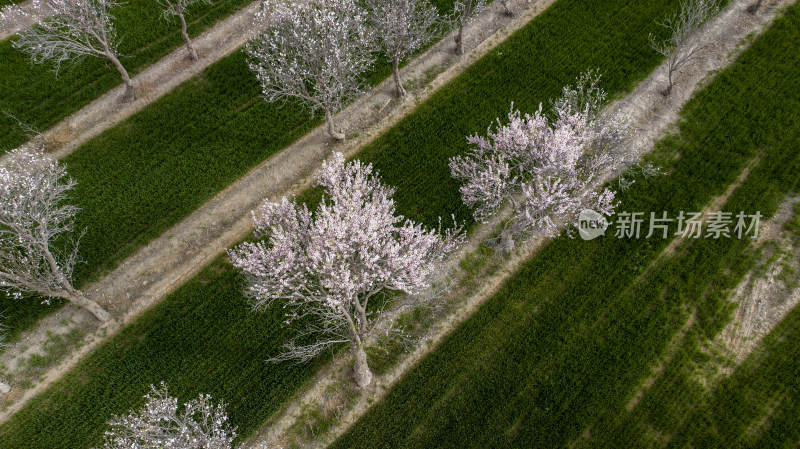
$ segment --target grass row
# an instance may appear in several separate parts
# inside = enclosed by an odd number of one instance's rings
[[[63,159],[70,176],[79,183],[71,196],[80,210],[75,228],[87,230],[81,241],[80,256],[83,262],[75,268],[76,285],[99,278],[151,240],[160,235],[268,157],[290,144],[321,123],[321,117],[312,117],[298,104],[275,105],[261,99],[261,88],[248,68],[245,53],[239,51],[215,63],[143,110],[91,140]],[[0,296],[0,307],[12,338],[62,303],[55,301],[49,308],[37,300],[19,301]],[[370,75],[369,84],[375,85],[390,75],[391,67],[382,61]],[[434,4],[443,11],[452,7],[453,0],[435,0]]]
[[[250,314],[241,293],[241,279],[222,257],[201,274],[110,341],[100,347],[63,378],[0,427],[0,446],[27,448],[82,448],[98,442],[110,416],[141,404],[148,385],[164,379],[178,396],[186,399],[202,391],[228,403],[232,422],[245,437],[261,424],[313,374],[317,365],[265,364],[264,360],[275,353],[288,331],[279,329],[280,318],[273,313]],[[398,186],[398,210],[405,215],[435,225],[437,216],[455,213],[461,221],[469,219],[469,211],[463,208],[446,166],[449,157],[466,149],[465,135],[485,130],[495,117],[505,115],[512,101],[528,110],[556,95],[581,72],[590,67],[605,67],[605,86],[615,95],[629,89],[660,63],[660,58],[647,48],[647,31],[657,31],[654,21],[676,8],[678,1],[629,2],[625,1],[561,0],[442,89],[362,154],[362,158],[375,163],[386,183]],[[250,132],[225,130],[219,132],[240,132],[240,139],[205,148],[200,139],[191,150],[179,146],[158,149],[165,154],[175,150],[184,159],[200,158],[202,149],[233,166],[248,155],[249,141],[261,138],[251,130],[270,132],[269,122],[236,122],[231,119],[230,128],[249,124]],[[164,100],[177,102],[177,96],[197,92],[194,86],[224,88],[232,79],[209,79],[208,72],[185,90]],[[173,189],[164,194],[170,207],[182,207],[192,196]],[[213,183],[223,167],[212,164],[197,164],[210,173],[202,182]],[[156,184],[162,189],[172,189],[172,184],[195,181],[174,176]],[[134,144],[136,135],[161,132],[156,128],[135,128],[128,141]],[[193,135],[172,131],[173,139]],[[114,228],[102,230],[112,239]],[[201,178],[194,171],[184,178]],[[262,107],[255,100],[251,108]]]
[[[503,289],[404,378],[398,385],[333,447],[429,448],[512,447],[675,447],[793,447],[797,444],[800,394],[797,376],[798,310],[764,342],[765,348],[710,392],[689,368],[703,361],[700,347],[729,321],[734,305],[726,299],[757,259],[750,239],[701,239],[682,243],[672,256],[657,259],[669,240],[657,239],[620,240],[608,237],[589,242],[559,238],[546,247],[506,284]],[[685,108],[678,134],[661,142],[655,151],[670,175],[640,180],[622,196],[620,210],[649,212],[698,210],[732,183],[750,161],[761,155],[760,162],[724,205],[726,212],[759,211],[769,219],[787,194],[800,191],[800,126],[800,49],[795,44],[800,37],[800,5],[796,5],[728,69],[724,71]],[[631,412],[627,408],[659,359],[664,359],[674,339],[682,344],[658,380]],[[691,315],[694,322],[682,336],[681,330]]]
[[[750,357],[730,378],[726,379],[700,407],[695,408],[682,427],[676,430],[676,439],[669,447],[689,447],[766,448],[791,447],[800,443],[800,399],[800,375],[800,360],[797,356],[800,352],[800,308],[796,308],[768,336],[755,356]]]
[[[112,65],[99,58],[89,58],[62,68],[57,74],[53,73],[51,65],[33,65],[26,54],[14,49],[11,44],[17,37],[0,41],[0,111],[6,111],[21,121],[44,131],[121,83],[121,78]],[[158,2],[151,0],[131,0],[111,11],[120,42],[119,51],[122,56],[120,60],[132,76],[157,61],[182,44],[179,24],[166,22],[160,18],[162,9]],[[215,0],[212,5],[200,3],[192,7],[187,16],[189,36],[196,36],[212,26],[217,22],[250,3],[250,0]],[[14,119],[0,113],[0,154],[28,140]]]

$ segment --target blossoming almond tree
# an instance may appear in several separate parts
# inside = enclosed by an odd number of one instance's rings
[[[138,411],[133,411],[124,416],[115,416],[110,422],[111,430],[105,432],[104,449],[159,449],[163,448],[178,449],[232,449],[236,433],[229,423],[223,403],[215,405],[209,395],[201,395],[196,399],[186,402],[180,410],[177,398],[169,396],[166,385],[162,382],[158,388],[151,385],[151,392],[145,396],[146,404]]]
[[[439,19],[437,9],[427,0],[367,0],[366,4],[370,14],[370,22],[373,28],[380,47],[392,63],[394,80],[398,92],[398,96],[402,97],[406,94],[399,75],[399,64],[409,56],[429,42],[436,36],[435,27]]]
[[[19,33],[19,38],[11,43],[14,47],[29,54],[34,63],[39,64],[52,60],[56,73],[64,61],[75,61],[88,56],[100,57],[109,60],[119,72],[126,87],[124,99],[129,103],[135,99],[134,86],[126,70],[119,60],[119,55],[117,49],[118,43],[113,23],[113,17],[109,14],[109,10],[121,4],[114,0],[47,0],[46,9],[54,13],[52,17],[41,20],[37,25]]]
[[[181,34],[185,44],[185,46],[192,60],[196,62],[199,58],[197,53],[191,43],[191,40],[188,35],[187,24],[185,17],[185,13],[187,8],[197,3],[211,4],[212,0],[157,0],[158,2],[164,9],[162,16],[165,20],[171,20],[174,16],[179,19],[181,26]]]
[[[501,248],[506,251],[513,249],[514,237],[538,232],[547,236],[555,236],[561,222],[573,223],[582,209],[592,209],[604,215],[612,215],[614,208],[613,201],[615,193],[607,189],[600,192],[601,174],[621,163],[612,150],[622,141],[622,124],[599,117],[599,110],[607,94],[598,87],[599,77],[589,72],[581,77],[576,87],[565,87],[563,96],[553,103],[553,120],[542,112],[542,107],[532,115],[524,115],[512,109],[508,117],[509,123],[494,131],[488,130],[488,137],[474,136],[467,139],[473,146],[466,155],[452,158],[450,164],[452,176],[465,182],[460,189],[463,201],[474,209],[475,219],[485,221],[505,205],[510,203],[513,213],[500,236]]]
[[[265,98],[272,102],[299,99],[311,107],[312,113],[320,109],[325,115],[329,134],[340,141],[346,136],[334,128],[333,116],[362,91],[361,75],[372,67],[375,57],[375,46],[374,39],[368,27],[366,10],[355,0],[265,0],[265,6],[258,12],[254,22],[260,29],[259,34],[246,45],[246,51],[250,57],[249,65],[261,84]]]
[[[360,388],[371,383],[372,375],[367,363],[364,342],[388,301],[387,291],[396,291],[415,294],[429,287],[439,262],[459,246],[464,238],[461,228],[440,234],[396,215],[392,189],[382,185],[372,168],[357,161],[346,164],[342,154],[336,153],[331,161],[325,163],[317,176],[317,185],[323,187],[326,196],[314,213],[285,199],[279,203],[265,202],[255,223],[256,235],[262,239],[254,243],[245,243],[229,252],[233,264],[245,273],[247,280],[246,293],[256,311],[276,306],[287,309],[285,325],[301,320],[306,327],[294,338],[284,344],[284,352],[274,357],[273,361],[290,360],[307,361],[336,343],[349,343],[354,357],[355,381]],[[377,307],[371,301],[379,300]]]
[[[9,292],[18,298],[24,293],[35,293],[48,297],[63,298],[87,310],[100,320],[105,322],[109,317],[109,313],[73,286],[70,279],[77,259],[78,244],[69,238],[73,230],[76,207],[63,204],[69,192],[76,184],[68,178],[64,166],[43,156],[41,148],[30,151],[14,150],[4,166],[0,166],[0,289]]]

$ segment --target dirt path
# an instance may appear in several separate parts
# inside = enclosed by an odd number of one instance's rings
[[[135,76],[133,80],[137,97],[136,101],[129,103],[122,101],[125,87],[121,84],[112,89],[43,133],[51,157],[62,158],[69,154],[85,142],[124,120],[160,98],[182,83],[206,69],[210,65],[240,48],[246,41],[249,35],[251,18],[259,8],[260,0],[257,0],[218,23],[191,41],[201,59],[195,63],[191,60],[184,46],[179,47]]]
[[[347,356],[338,358],[323,368],[305,389],[246,443],[251,447],[280,448],[296,444],[300,447],[318,448],[325,447],[341,435],[367,411],[370,406],[378,402],[405,373],[438,345],[444,337],[474,313],[484,301],[496,293],[503,283],[548,241],[539,239],[521,246],[502,266],[500,270],[482,279],[478,287],[466,291],[457,289],[450,299],[461,301],[454,311],[431,325],[425,336],[419,340],[426,342],[407,354],[389,374],[375,377],[373,384],[362,392],[352,392],[356,397],[352,401],[331,399],[350,369],[351,361]],[[670,97],[665,98],[659,93],[666,80],[666,65],[662,65],[628,95],[609,106],[610,110],[629,118],[635,129],[631,144],[636,153],[643,154],[652,150],[656,142],[676,124],[681,110],[694,94],[710,82],[714,73],[730,64],[747,46],[747,36],[752,33],[760,33],[773,21],[782,7],[792,4],[793,0],[766,1],[757,17],[744,12],[750,0],[734,1],[702,30],[705,38],[718,41],[702,58],[678,75],[676,87]],[[335,409],[337,420],[329,430],[317,435],[310,441],[302,439],[297,429],[309,427],[307,410],[318,410],[322,408]],[[491,223],[479,228],[471,237],[460,257],[475,251],[495,226]]]
[[[554,0],[541,0],[529,4],[513,18],[506,17],[494,7],[479,17],[469,29],[465,43],[468,53],[461,57],[454,56],[452,36],[448,36],[405,67],[402,72],[410,95],[403,103],[394,99],[391,77],[360,98],[336,117],[337,124],[349,135],[358,137],[342,143],[333,143],[321,126],[263,163],[127,260],[109,275],[85,289],[90,296],[110,311],[115,319],[99,327],[88,313],[69,305],[42,319],[37,327],[22,334],[19,341],[0,354],[0,375],[11,380],[12,390],[0,398],[0,423],[4,421],[27,402],[59,378],[95,348],[192,277],[226,249],[248,235],[252,228],[250,211],[256,209],[265,196],[275,198],[299,192],[311,185],[311,178],[325,158],[334,150],[350,156],[398,121],[438,89],[530,20]],[[48,348],[58,348],[51,366],[32,371],[28,362],[32,354],[49,355]],[[73,336],[74,344],[52,344],[54,336]],[[208,48],[198,45],[198,51]]]

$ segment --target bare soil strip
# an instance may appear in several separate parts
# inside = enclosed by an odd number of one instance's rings
[[[351,156],[414,109],[419,104],[551,4],[555,0],[541,0],[527,4],[512,19],[502,14],[499,5],[491,7],[470,26],[465,43],[468,53],[460,57],[455,56],[451,34],[407,65],[401,73],[409,86],[420,86],[417,90],[409,89],[409,96],[402,102],[395,99],[392,78],[388,78],[336,116],[337,124],[350,136],[359,137],[341,143],[333,142],[321,126],[270,158],[127,260],[111,273],[85,289],[88,295],[110,311],[114,319],[101,326],[86,312],[69,305],[42,319],[37,327],[22,334],[19,341],[0,354],[0,375],[13,379],[11,391],[0,397],[0,423],[4,421],[26,403],[72,368],[95,348],[187,281],[226,249],[247,236],[252,230],[251,213],[265,197],[276,198],[301,192],[311,185],[312,177],[325,158],[335,150]],[[86,334],[78,342],[60,350],[52,365],[32,373],[26,366],[31,354],[45,354],[53,335]],[[212,39],[206,44],[197,44],[198,51],[208,60],[207,45],[224,46]],[[241,39],[215,29],[223,39]],[[178,57],[184,57],[186,51],[181,48]]]
[[[16,17],[22,17],[22,20],[17,19],[8,21],[0,20],[0,41],[4,40],[25,29],[30,27],[47,16],[37,12],[34,4],[34,0],[25,0],[27,1],[14,5],[9,5],[1,10],[7,14],[12,14]]]
[[[738,305],[732,321],[722,330],[713,343],[714,348],[720,348],[737,365],[744,361],[766,335],[792,310],[800,303],[800,288],[797,284],[800,271],[800,243],[796,235],[791,235],[783,229],[785,223],[792,218],[793,207],[800,201],[800,197],[793,197],[786,200],[772,219],[763,224],[756,245],[762,245],[768,242],[774,245],[775,257],[767,263],[763,270],[754,270],[749,273],[736,289],[731,300]],[[721,367],[724,374],[731,374],[733,367]]]
[[[546,243],[547,239],[536,239],[523,245],[497,270],[480,279],[479,288],[457,288],[443,300],[459,301],[453,312],[431,324],[420,345],[402,359],[390,373],[375,377],[372,385],[362,392],[349,392],[356,395],[354,399],[336,398],[336,390],[342,388],[342,379],[346,379],[352,362],[346,354],[336,359],[322,369],[303,391],[248,441],[249,447],[278,448],[296,444],[300,447],[317,448],[325,447],[341,435],[365,413],[371,405],[379,401],[403,374],[437,346],[446,335],[462,323],[478,309],[483,302],[497,292],[504,282]],[[665,98],[660,93],[666,82],[666,63],[662,65],[628,95],[609,106],[610,110],[629,118],[635,129],[630,144],[640,154],[650,152],[657,141],[677,123],[680,111],[697,91],[709,83],[716,72],[732,63],[751,41],[747,39],[750,34],[759,34],[775,19],[782,8],[793,3],[793,0],[775,0],[766,2],[756,17],[745,12],[750,0],[735,0],[701,30],[705,39],[717,41],[700,59],[678,75],[676,87],[670,96]],[[319,414],[308,414],[307,410],[315,410],[325,416],[332,410],[338,418],[329,430],[315,434],[313,439],[303,438],[303,430],[316,426]],[[476,230],[457,258],[476,251],[482,241],[495,229],[496,223],[490,223]]]

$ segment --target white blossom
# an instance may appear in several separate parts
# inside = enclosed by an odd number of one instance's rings
[[[263,8],[258,12],[254,21],[259,32],[246,46],[246,51],[250,57],[249,65],[260,83],[265,97],[270,102],[298,99],[311,108],[312,113],[319,110],[325,114],[329,134],[336,139],[344,139],[344,135],[335,129],[332,116],[343,108],[349,101],[362,92],[363,86],[361,75],[372,68],[375,58],[375,40],[367,25],[367,12],[356,0],[266,0]]]
[[[600,116],[600,108],[606,96],[605,92],[597,86],[600,77],[588,72],[581,77],[576,87],[566,87],[561,98],[553,103],[552,118],[542,112],[542,106],[532,115],[523,115],[512,108],[506,125],[499,125],[495,131],[489,130],[487,138],[476,135],[467,139],[472,146],[467,154],[451,159],[450,165],[452,176],[465,182],[460,189],[463,201],[474,209],[474,218],[484,222],[506,204],[511,204],[514,213],[501,236],[507,251],[513,244],[511,237],[536,233],[547,236],[556,236],[560,222],[573,223],[582,209],[593,209],[604,215],[613,215],[615,193],[607,189],[600,191],[602,174],[622,163],[613,150],[622,143],[623,124]]]
[[[88,310],[101,320],[108,320],[108,313],[72,286],[71,277],[77,258],[78,244],[70,238],[74,230],[74,218],[77,208],[64,203],[70,190],[75,186],[75,182],[68,178],[64,166],[44,156],[42,148],[38,147],[32,150],[15,150],[10,153],[6,164],[0,167],[0,289],[10,293],[18,299],[25,293],[35,293],[48,297],[56,297],[66,299]]]
[[[435,38],[437,33],[436,27],[439,20],[437,9],[426,0],[366,0],[369,13],[370,23],[373,28],[380,47],[392,64],[395,83],[399,96],[405,96],[405,91],[399,76],[399,64],[415,52]]]
[[[169,396],[166,385],[162,381],[159,387],[151,386],[151,392],[145,396],[146,403],[140,410],[130,412],[127,416],[114,416],[110,422],[111,430],[105,432],[104,449],[232,449],[236,433],[229,423],[224,403],[214,404],[210,396],[201,394],[198,398],[188,402],[179,407],[177,398]]]
[[[51,60],[57,73],[62,63],[70,61],[74,62],[88,56],[105,58],[109,60],[119,72],[126,87],[125,100],[134,101],[134,87],[127,72],[119,60],[118,43],[112,17],[108,11],[122,3],[114,0],[44,0],[39,3],[39,7],[50,12],[52,16],[41,20],[34,26],[19,33],[19,38],[12,42],[13,47],[30,55],[33,63],[40,64]]]
[[[305,330],[284,345],[285,351],[272,359],[307,361],[335,343],[349,342],[356,357],[356,371],[367,369],[362,346],[388,299],[386,292],[395,291],[414,294],[428,287],[441,261],[459,246],[464,237],[460,229],[439,233],[396,215],[392,189],[382,185],[370,166],[356,161],[346,164],[342,154],[336,153],[331,161],[325,163],[317,177],[317,184],[325,190],[325,197],[314,213],[284,198],[280,203],[264,202],[260,216],[254,217],[258,242],[243,244],[229,252],[233,264],[244,272],[247,279],[246,293],[256,311],[277,305],[285,309],[285,325],[307,317]],[[360,386],[369,384],[368,370],[358,382]],[[378,307],[370,307],[369,300],[377,296],[381,302]]]

